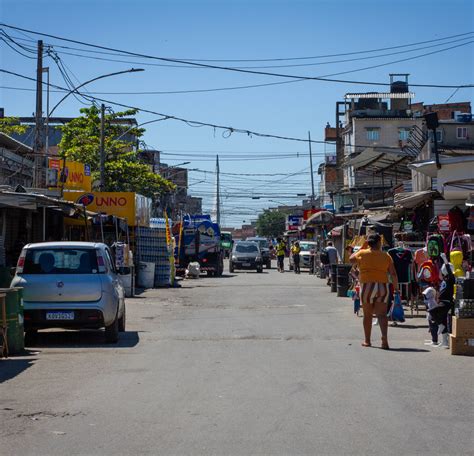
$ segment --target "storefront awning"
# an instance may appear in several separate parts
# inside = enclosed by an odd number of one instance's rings
[[[364,170],[371,173],[378,174],[386,173],[387,175],[396,174],[400,177],[411,175],[411,171],[407,170],[406,163],[413,159],[413,158],[402,150],[385,149],[382,147],[378,148],[366,148],[360,154],[349,156],[344,163],[345,168],[350,166],[358,170]]]
[[[426,190],[428,191],[412,192],[405,192],[399,193],[394,195],[394,203],[396,207],[400,207],[408,209],[411,209],[431,200],[438,194],[436,191]]]
[[[335,217],[333,213],[328,211],[320,211],[310,216],[307,221],[303,224],[303,229],[304,229],[311,226],[321,225],[325,225],[333,222]]]
[[[6,207],[30,210],[35,210],[42,208],[54,209],[62,211],[64,215],[72,217],[79,211],[83,212],[83,207],[71,202],[60,200],[54,198],[39,194],[8,191],[0,191],[0,207]]]

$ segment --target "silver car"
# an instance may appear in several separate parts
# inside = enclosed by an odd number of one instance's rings
[[[26,245],[22,250],[11,286],[23,288],[25,330],[27,339],[33,341],[38,329],[49,328],[65,328],[70,329],[91,328],[96,329],[105,328],[105,339],[107,343],[114,343],[118,341],[119,332],[125,331],[126,316],[124,290],[109,247],[102,243],[80,242],[46,242]]]
[[[299,242],[301,251],[300,252],[300,268],[306,268],[310,269],[310,270],[314,268],[314,264],[315,253],[317,249],[318,244],[313,241],[307,241],[303,240]],[[289,269],[292,270],[294,269],[294,260],[292,255],[290,255],[289,262]]]

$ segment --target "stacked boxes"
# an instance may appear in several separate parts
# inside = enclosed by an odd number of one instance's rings
[[[166,287],[170,285],[171,277],[170,254],[170,247],[167,245],[165,223],[154,223],[152,228],[142,227],[137,227],[137,248],[139,261],[155,263],[155,274],[154,287]]]
[[[474,356],[474,318],[462,318],[455,316],[452,322],[452,332],[450,340],[451,354],[456,355]]]

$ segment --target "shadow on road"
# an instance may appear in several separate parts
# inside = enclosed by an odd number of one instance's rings
[[[15,377],[27,369],[32,365],[36,358],[22,359],[9,358],[7,359],[0,360],[0,384]]]
[[[104,340],[104,332],[99,330],[65,331],[56,331],[38,332],[37,340],[34,343],[33,347],[46,348],[104,348],[108,349],[127,348],[135,347],[139,342],[139,336],[137,331],[128,331],[120,333],[118,343],[114,344],[107,344]]]
[[[389,351],[392,352],[407,352],[407,353],[411,352],[415,353],[420,352],[429,352],[431,351],[427,349],[411,348],[393,348],[391,347]]]

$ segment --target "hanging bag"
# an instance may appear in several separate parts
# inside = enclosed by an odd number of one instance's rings
[[[389,319],[394,322],[399,322],[403,323],[405,320],[404,314],[404,310],[401,301],[400,294],[396,293],[394,297],[393,303],[390,309],[389,314]]]
[[[448,215],[438,215],[438,219],[437,222],[438,226],[438,230],[442,233],[447,233],[451,232],[451,225],[450,220]]]
[[[442,235],[438,234],[433,234],[428,236],[427,243],[427,253],[430,258],[439,258],[441,254],[445,252],[444,243],[444,239]]]

